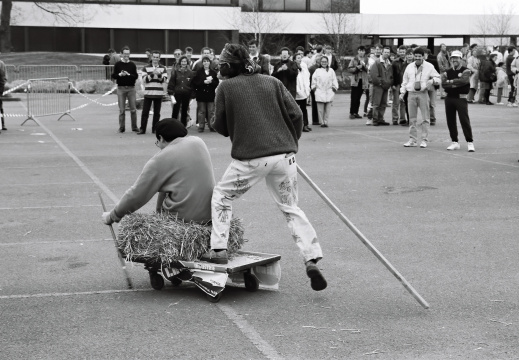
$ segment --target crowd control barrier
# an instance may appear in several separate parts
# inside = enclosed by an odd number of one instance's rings
[[[32,120],[36,122],[34,116],[40,117],[54,115],[60,115],[59,120],[66,115],[75,120],[71,113],[71,84],[68,77],[62,78],[29,79],[27,86],[27,119],[20,125],[24,125],[28,120]]]

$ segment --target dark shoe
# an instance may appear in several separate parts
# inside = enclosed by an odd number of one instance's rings
[[[392,124],[394,125],[398,125],[398,121],[393,121]]]
[[[306,272],[311,281],[311,285],[312,289],[316,291],[320,291],[326,289],[327,285],[327,283],[325,279],[314,261],[310,261],[306,263]]]
[[[386,126],[391,125],[387,122],[383,121],[378,121],[380,122],[373,122],[373,126]]]
[[[304,126],[302,131],[305,132],[307,132],[312,131],[307,127],[309,126]]]
[[[349,119],[356,119],[355,115],[354,114],[350,114],[349,117]]]
[[[3,131],[9,130],[4,126],[2,126],[1,130],[5,130]]]
[[[141,130],[137,128],[135,128],[131,130],[134,132],[138,132]]]
[[[223,250],[218,252],[216,252],[213,250],[209,250],[209,251],[202,255],[200,259],[202,261],[219,264],[226,264],[228,263],[227,250]]]
[[[124,133],[125,131],[125,129],[119,129],[118,132],[120,133]]]
[[[489,101],[485,103],[487,104],[485,105],[493,105],[495,104]]]
[[[360,119],[363,117],[361,116],[357,113],[358,114],[354,114],[354,115],[356,119]]]
[[[322,124],[319,123],[312,123],[312,125],[316,125],[317,126]]]
[[[322,124],[321,127],[326,128],[329,126],[326,124]]]
[[[365,113],[364,112],[363,117],[367,117],[368,115],[369,114]]]
[[[436,122],[437,121],[431,121],[430,124],[431,126],[435,126]]]
[[[307,127],[309,131],[312,131],[312,128],[308,126]]]
[[[401,125],[407,125],[407,121],[405,120],[400,120],[399,123]]]
[[[141,129],[138,133],[137,131],[137,135],[142,135],[146,133],[146,131],[142,130]]]

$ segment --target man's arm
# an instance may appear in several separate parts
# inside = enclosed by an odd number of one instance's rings
[[[408,70],[409,66],[408,64],[404,72],[403,78],[400,89],[400,93],[401,95],[405,95],[406,91],[406,87],[409,81],[409,74]]]
[[[226,83],[224,82],[216,89],[215,102],[215,113],[214,117],[211,121],[211,127],[223,136],[228,137],[229,135],[229,131],[227,125],[226,113],[225,106],[225,96],[222,87]]]
[[[117,80],[119,77],[120,70],[117,62],[114,66],[112,76],[111,74],[111,78]]]
[[[171,75],[168,83],[167,90],[167,91],[169,95],[174,95],[175,91],[174,91],[176,84],[176,73],[174,69],[172,69]]]
[[[131,70],[129,74],[129,76],[135,80],[139,79],[138,78],[137,68],[135,64],[136,63],[131,62],[132,66],[131,65]]]
[[[471,70],[467,69],[461,74],[461,77],[455,79],[451,79],[451,80],[447,79],[447,76],[443,77],[442,78],[442,86],[445,88],[455,88],[464,86],[470,83]]]

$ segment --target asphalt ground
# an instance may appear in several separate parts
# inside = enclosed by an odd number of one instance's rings
[[[328,128],[313,127],[313,132],[303,134],[297,159],[299,166],[431,305],[426,311],[332,211],[309,185],[299,178],[299,203],[315,227],[325,255],[320,265],[329,285],[323,292],[312,291],[300,257],[282,217],[261,183],[234,203],[234,213],[244,219],[248,250],[282,255],[280,290],[250,293],[239,287],[227,287],[219,304],[213,304],[194,286],[171,287],[158,291],[151,289],[147,273],[139,263],[128,267],[136,289],[128,292],[108,228],[101,221],[102,210],[97,193],[101,191],[109,209],[135,180],[146,162],[157,150],[153,133],[137,137],[131,130],[127,113],[127,133],[118,134],[117,106],[103,107],[93,103],[72,113],[76,121],[56,116],[40,117],[23,125],[26,101],[4,103],[5,113],[21,115],[7,118],[7,130],[0,135],[0,359],[502,359],[519,359],[519,273],[518,269],[519,109],[496,106],[470,105],[476,153],[468,153],[461,134],[461,150],[450,152],[445,149],[450,144],[442,101],[438,100],[437,125],[431,128],[428,149],[402,147],[409,135],[403,126],[367,127],[364,120],[349,120],[349,94],[337,94]],[[210,149],[216,178],[220,178],[230,161],[230,139],[191,127],[189,135],[200,136]],[[86,103],[84,96],[72,95],[72,108]],[[169,117],[171,105],[163,104],[162,117]],[[99,100],[107,104],[117,100],[113,95]],[[154,199],[142,211],[154,210]]]

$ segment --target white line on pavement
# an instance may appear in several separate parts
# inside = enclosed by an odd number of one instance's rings
[[[46,244],[68,243],[79,243],[77,244],[92,242],[96,242],[113,241],[113,239],[109,238],[105,239],[99,239],[77,240],[64,240],[42,241],[36,241],[24,242],[4,243],[0,243],[0,247],[3,246],[18,246]]]
[[[152,289],[133,289],[131,290],[126,289],[122,290],[107,290],[93,291],[83,292],[61,293],[52,293],[32,294],[10,295],[0,296],[0,300],[5,299],[17,299],[36,298],[55,297],[78,296],[85,295],[108,294],[123,293],[136,292],[140,292],[157,291]]]
[[[31,210],[38,209],[48,209],[69,208],[90,207],[99,207],[99,204],[95,205],[66,205],[46,206],[25,207],[8,207],[0,208],[0,210],[22,210],[33,209]],[[114,205],[112,204],[107,204],[110,205]]]

